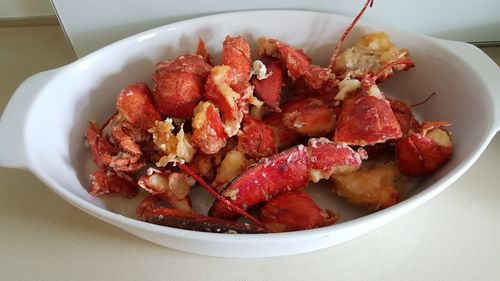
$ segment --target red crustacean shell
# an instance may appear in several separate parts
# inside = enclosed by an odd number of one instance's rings
[[[153,91],[153,96],[155,100],[158,110],[168,117],[177,118],[187,118],[192,116],[193,110],[202,97],[201,93],[203,90],[203,78],[193,73],[167,71],[161,70],[154,73],[153,80],[155,87]]]
[[[295,231],[309,229],[331,225],[338,221],[339,217],[329,210],[322,211],[305,191],[291,191],[281,193],[274,197],[269,201],[265,203],[260,212],[260,221],[273,232]]]
[[[244,37],[240,36],[235,37],[227,36],[223,43],[223,47],[221,59],[221,64],[229,66],[234,69],[235,75],[235,79],[234,83],[231,87],[237,92],[241,93],[249,87],[250,74],[251,64],[251,58],[250,47],[247,41]]]
[[[186,54],[178,57],[173,60],[163,61],[157,64],[155,68],[155,72],[158,71],[179,72],[196,74],[197,75],[206,78],[210,71],[213,65],[208,64],[202,56],[190,54]]]
[[[154,126],[155,121],[163,120],[161,115],[154,106],[151,96],[151,93],[147,85],[143,83],[136,83],[122,90],[118,96],[116,103],[116,106],[119,112],[124,116],[127,121],[136,127],[147,131],[149,129]]]
[[[411,176],[422,176],[430,174],[434,172],[444,165],[451,157],[453,150],[450,134],[444,129],[442,127],[451,125],[447,122],[424,122],[422,126],[422,133],[410,133],[407,137],[400,140],[396,143],[396,157],[399,170],[404,174]],[[432,131],[435,130],[440,130],[440,139],[434,137]]]
[[[224,130],[221,118],[214,105],[209,102],[202,102],[195,109],[195,114],[192,123],[193,131],[192,140],[200,149],[204,154],[214,154],[221,150],[226,144],[227,136]]]
[[[108,139],[101,136],[99,131],[96,127],[94,123],[89,122],[86,131],[85,136],[90,149],[91,150],[93,162],[100,168],[104,168],[108,166],[109,162],[104,159],[105,155],[115,155],[119,151],[110,143]]]
[[[217,66],[212,69],[205,85],[205,97],[215,103],[221,112],[221,116],[226,134],[231,137],[237,134],[243,117],[243,113],[238,106],[241,96],[238,92],[236,92],[230,87],[235,81],[234,71],[228,66],[223,65],[221,66]]]
[[[154,85],[152,94],[157,108],[160,112],[169,117],[178,118],[187,118],[192,116],[193,110],[200,100],[201,101],[204,82],[212,66],[208,64],[202,56],[196,55],[183,55],[174,60],[162,62],[157,65],[152,78]]]
[[[297,132],[298,134],[312,137],[317,136],[322,136],[330,132],[335,128],[337,121],[337,110],[329,103],[318,97],[309,97],[305,98],[297,98],[283,105],[282,110],[283,116],[282,121],[285,126]]]
[[[277,51],[279,55],[283,60],[286,66],[289,77],[293,80],[303,77],[309,70],[311,60],[303,51],[299,49],[295,49],[291,47],[287,44],[278,40],[274,39],[267,39],[267,43],[272,44]],[[272,55],[271,53],[267,55]]]
[[[390,104],[394,114],[401,128],[403,138],[406,137],[409,133],[414,132],[418,132],[421,130],[421,126],[414,116],[409,105],[402,101],[391,99],[389,99]]]
[[[336,88],[336,83],[330,78],[334,77],[330,68],[325,68],[311,64],[311,59],[300,49],[294,49],[287,44],[275,39],[268,39],[260,38],[259,41],[260,48],[259,53],[280,58],[286,66],[287,72],[292,81],[304,81],[308,88],[309,88],[322,93],[332,93],[332,88]]]
[[[347,174],[357,170],[360,168],[362,160],[368,158],[366,152],[361,148],[355,151],[348,146],[335,143],[325,138],[316,139],[314,138],[309,140],[308,145],[308,149],[310,160],[310,181],[317,182],[322,179],[329,179],[334,174],[338,175]]]
[[[196,54],[204,58],[205,62],[210,65],[213,65],[213,59],[211,55],[207,49],[204,41],[200,38],[199,37],[199,42],[197,47],[197,51]]]
[[[192,205],[189,193],[191,184],[194,184],[194,180],[191,179],[192,183],[190,183],[188,177],[184,174],[175,172],[173,173],[169,171],[161,171],[151,168],[149,168],[145,174],[138,181],[138,185],[147,192],[153,195],[157,195],[174,208],[192,213]]]
[[[94,196],[99,196],[105,194],[111,193],[115,193],[119,194],[123,197],[128,198],[132,198],[136,196],[138,192],[139,187],[135,181],[130,177],[123,174],[119,175],[113,171],[108,169],[99,168],[98,170],[91,175],[91,182],[89,192],[91,194]]]
[[[259,59],[265,64],[269,76],[267,78],[260,80],[253,76],[251,81],[255,88],[254,90],[255,95],[274,111],[278,112],[280,111],[279,104],[280,106],[281,92],[284,84],[283,69],[281,62],[277,59],[267,56],[265,56]]]
[[[253,158],[258,159],[272,155],[277,152],[277,147],[275,142],[273,138],[273,133],[271,129],[267,127],[265,123],[259,120],[257,120],[246,114],[243,119],[243,125],[242,132],[238,136],[238,149],[245,154]]]
[[[303,188],[308,184],[309,180],[308,172],[309,170],[309,162],[305,145],[299,145],[283,152],[264,159],[251,166],[238,177],[229,182],[220,194],[225,197],[237,206],[245,210],[257,204],[268,200],[278,193],[287,190],[295,190]],[[232,210],[225,204],[220,201],[216,201],[212,206],[208,215],[224,219],[234,220],[238,218],[239,214]]]
[[[273,131],[273,137],[276,144],[280,148],[288,147],[288,146],[294,143],[299,136],[296,131],[287,127],[283,123],[283,111],[278,113],[272,113],[267,115],[263,118],[263,122]]]
[[[351,93],[345,98],[338,120],[334,138],[335,142],[351,145],[357,145],[362,146],[371,145],[384,142],[391,139],[401,138],[402,134],[401,129],[388,101],[384,98],[368,95],[364,93]]]
[[[143,213],[143,220],[150,223],[166,226],[190,230],[207,232],[222,233],[265,233],[264,229],[253,225],[224,220],[213,217],[206,216],[191,212],[188,212],[176,209],[160,207],[160,208],[147,209]]]

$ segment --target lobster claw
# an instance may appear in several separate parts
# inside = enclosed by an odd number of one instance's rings
[[[331,225],[338,221],[340,217],[329,210],[321,210],[306,192],[302,191],[292,191],[281,193],[274,197],[261,208],[260,221],[273,232],[279,232],[303,230]]]
[[[423,122],[421,133],[413,133],[402,139],[396,143],[396,157],[399,169],[403,173],[410,176],[422,176],[430,174],[434,172],[444,165],[451,157],[453,150],[451,135],[444,127],[452,125],[447,122]]]

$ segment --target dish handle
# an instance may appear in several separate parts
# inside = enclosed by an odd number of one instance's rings
[[[480,76],[484,85],[486,85],[494,104],[494,121],[493,128],[496,132],[500,131],[500,68],[492,59],[481,50],[475,46],[471,44],[461,42],[442,40],[436,39],[437,42],[456,54],[474,69]]]
[[[36,74],[30,77],[21,83],[16,90],[9,101],[0,119],[0,167],[19,168],[28,169],[30,161],[27,152],[25,138],[26,122],[32,104],[38,94],[59,70],[55,69]]]

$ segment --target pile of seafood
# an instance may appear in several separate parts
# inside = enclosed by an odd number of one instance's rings
[[[157,63],[152,74],[152,89],[145,83],[132,84],[119,93],[116,102],[117,112],[99,127],[95,121],[89,122],[86,132],[86,141],[97,169],[90,176],[89,194],[97,196],[113,193],[128,198],[135,197],[139,192],[148,194],[137,208],[137,216],[145,222],[192,230],[225,233],[259,233],[303,230],[331,225],[338,221],[341,214],[319,207],[304,190],[310,182],[326,181],[335,195],[354,205],[375,211],[397,204],[402,198],[406,178],[429,175],[444,165],[451,156],[453,149],[450,133],[444,128],[452,124],[442,121],[417,121],[410,105],[402,101],[387,98],[378,85],[414,67],[407,50],[394,46],[385,32],[366,33],[356,44],[340,52],[340,45],[359,18],[361,12],[338,43],[327,67],[314,65],[304,51],[276,39],[258,38],[256,57],[252,58],[249,42],[242,36],[227,36],[222,45],[221,62],[216,64],[201,38],[195,54],[188,54]],[[197,183],[207,189],[215,198],[208,214],[194,213],[189,192]]]

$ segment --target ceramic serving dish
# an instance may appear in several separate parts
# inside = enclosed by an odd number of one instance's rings
[[[47,186],[77,208],[140,237],[168,247],[200,254],[229,257],[261,257],[287,255],[311,251],[335,245],[363,234],[401,215],[428,200],[443,190],[464,173],[476,160],[500,127],[500,72],[498,66],[476,47],[463,43],[440,40],[403,31],[396,28],[358,24],[343,46],[350,46],[361,36],[369,32],[382,30],[390,34],[391,39],[397,46],[407,48],[416,64],[414,69],[397,75],[380,86],[387,94],[412,103],[419,102],[434,91],[438,93],[431,101],[418,108],[417,115],[427,120],[446,120],[453,123],[454,157],[435,174],[418,181],[401,203],[381,211],[370,214],[349,206],[335,198],[328,189],[317,186],[307,189],[319,204],[342,214],[343,220],[335,225],[318,229],[276,234],[219,234],[189,231],[150,224],[136,220],[132,214],[137,202],[112,198],[99,199],[88,195],[88,152],[84,146],[84,131],[88,120],[92,118],[103,121],[114,112],[115,99],[121,88],[138,81],[149,82],[155,64],[159,61],[195,50],[198,37],[202,37],[218,61],[225,35],[244,35],[251,43],[261,36],[276,38],[305,50],[317,64],[327,65],[337,40],[352,19],[337,15],[302,11],[269,10],[230,13],[198,18],[164,26],[135,35],[103,48],[66,66],[34,75],[21,84],[14,94],[3,114],[0,124],[0,166],[28,169],[45,182]],[[210,202],[201,191],[195,191],[195,203],[205,209]]]

